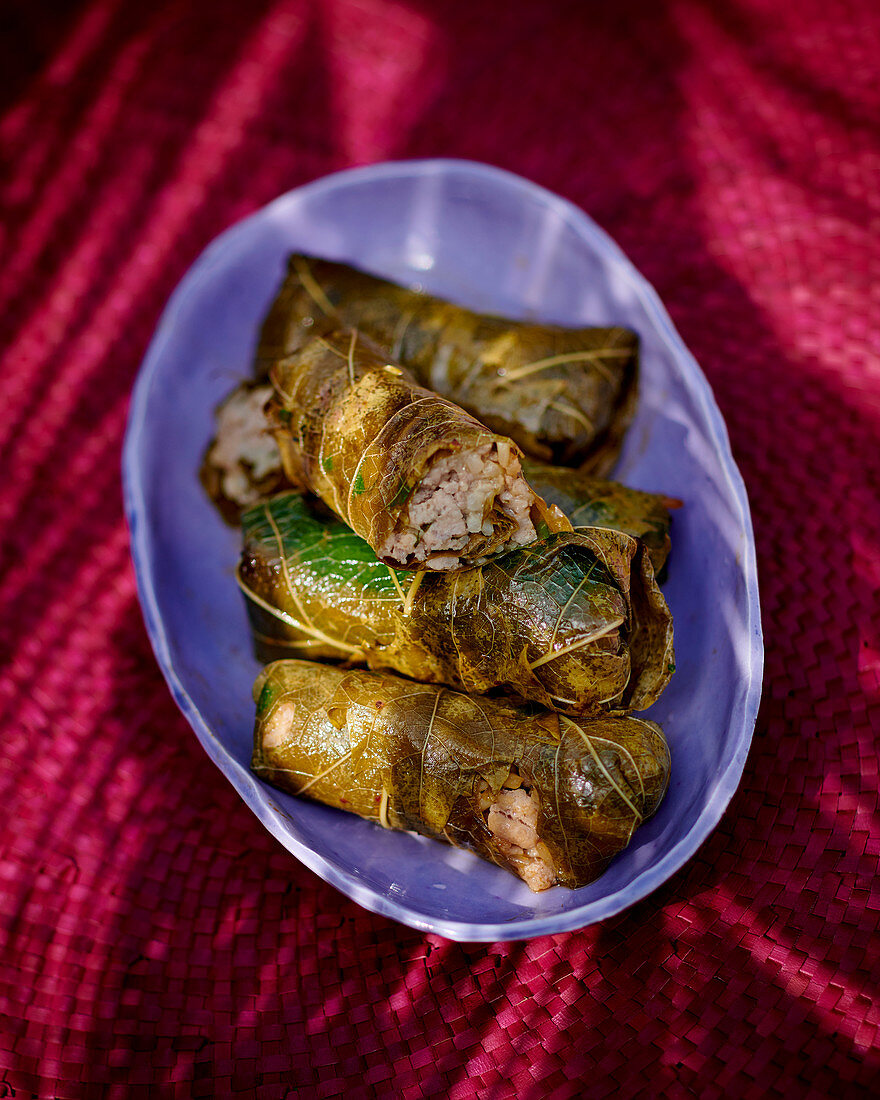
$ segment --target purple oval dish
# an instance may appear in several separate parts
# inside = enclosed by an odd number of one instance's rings
[[[470,162],[431,160],[376,165],[335,174],[288,193],[224,233],[198,259],[170,299],[135,385],[123,457],[125,499],[142,608],[155,653],[175,698],[210,756],[269,831],[302,862],[359,904],[415,928],[463,941],[513,940],[576,929],[617,913],[653,891],[687,861],[715,827],[740,781],[760,698],[763,655],[754,546],[746,492],[708,383],[676,332],[655,292],[608,237],[585,214],[557,196],[504,171]],[[599,880],[574,892],[560,887],[537,895],[508,873],[463,852],[408,834],[387,832],[358,818],[285,795],[261,783],[249,771],[253,722],[251,686],[256,673],[245,609],[232,575],[239,549],[237,533],[225,527],[201,489],[197,474],[217,403],[249,370],[259,324],[279,284],[287,254],[294,249],[346,261],[481,310],[568,324],[625,324],[640,333],[643,352],[639,408],[615,476],[634,486],[678,496],[685,504],[674,520],[674,545],[665,592],[675,617],[677,672],[661,700],[647,713],[664,727],[672,749],[672,781],[662,806]]]

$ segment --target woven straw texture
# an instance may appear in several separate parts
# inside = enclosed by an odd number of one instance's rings
[[[114,0],[11,0],[2,6],[0,58],[0,355],[0,553],[0,730],[0,1097],[346,1097],[863,1096],[880,1090],[878,749],[880,721],[880,346],[880,79],[880,12],[875,3],[669,0],[638,4],[432,0],[160,0],[146,5]],[[385,158],[462,155],[511,169],[570,198],[610,231],[659,291],[714,387],[751,497],[759,557],[767,657],[762,710],[741,786],[719,827],[695,858],[647,901],[598,927],[521,944],[455,945],[364,912],[302,867],[267,834],[208,760],[173,703],[152,656],[139,610],[121,505],[119,458],[130,389],[162,306],[187,267],[216,233],[283,191],[335,169]]]

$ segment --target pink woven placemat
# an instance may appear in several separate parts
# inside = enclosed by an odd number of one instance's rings
[[[3,6],[0,64],[0,314],[0,546],[0,695],[2,834],[0,852],[0,1096],[30,1097],[543,1096],[861,1096],[880,1089],[878,798],[880,519],[880,248],[880,12],[873,3],[776,2],[623,4],[471,2],[463,0],[185,0],[12,3]],[[471,157],[512,169],[574,200],[609,230],[658,289],[715,389],[749,490],[759,553],[767,658],[763,708],[741,787],[716,833],[693,860],[657,893],[620,917],[581,932],[519,944],[466,947],[416,933],[359,909],[280,850],[209,762],[171,700],[150,652],[138,607],[120,500],[119,455],[130,388],[164,300],[202,247],[224,227],[288,188],[353,163],[426,154]]]

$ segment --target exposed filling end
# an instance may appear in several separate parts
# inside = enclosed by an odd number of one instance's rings
[[[277,445],[269,430],[263,409],[272,392],[271,386],[238,387],[217,411],[215,441],[207,457],[207,462],[218,471],[222,493],[229,500],[243,508],[255,503],[262,497],[257,483],[269,475],[280,475],[281,461]]]
[[[435,461],[409,501],[400,526],[387,540],[382,556],[404,565],[423,562],[430,568],[440,570],[458,567],[463,552],[472,561],[483,553],[494,553],[534,541],[537,535],[530,516],[535,495],[522,476],[519,458],[507,442],[486,444],[473,450],[457,454],[443,454]],[[510,529],[507,541],[497,546],[496,524],[500,514]]]
[[[535,893],[556,885],[557,879],[550,852],[537,833],[539,806],[537,797],[524,788],[508,789],[512,784],[520,781],[513,773],[493,802],[490,797],[483,800],[490,803],[483,807],[487,825],[497,849],[509,862],[518,874]]]

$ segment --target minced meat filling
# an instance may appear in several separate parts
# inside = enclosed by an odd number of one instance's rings
[[[400,529],[391,536],[382,556],[404,564],[411,561],[423,562],[435,570],[459,566],[459,555],[475,537],[490,537],[494,530],[491,513],[495,508],[515,523],[507,545],[512,546],[525,545],[535,540],[536,534],[530,515],[534,494],[522,476],[518,457],[505,445],[486,444],[476,450],[456,455],[444,455],[436,460],[411,498]]]
[[[499,852],[516,865],[519,874],[533,891],[538,892],[556,885],[556,875],[549,852],[541,841],[537,831],[539,804],[537,798],[522,787],[513,790],[503,788],[488,808],[487,827],[492,834]]]

